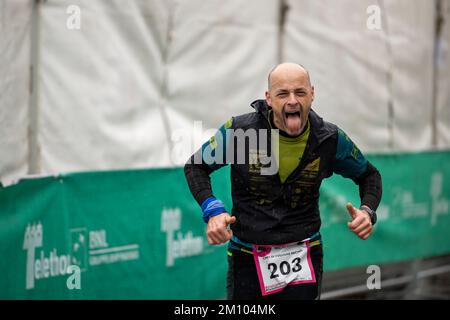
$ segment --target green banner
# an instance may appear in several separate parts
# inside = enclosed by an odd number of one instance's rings
[[[3,275],[0,281],[0,298],[17,299],[32,298],[79,299],[179,299],[224,298],[225,262],[226,257],[225,245],[218,247],[208,245],[204,235],[205,226],[198,207],[188,190],[184,181],[182,169],[167,169],[84,173],[55,177],[26,180],[0,191],[0,232],[1,254],[0,269]],[[77,288],[76,272],[67,273],[68,265],[78,265],[80,270],[80,289]]]
[[[325,270],[339,269],[354,266],[386,263],[450,253],[450,152],[428,152],[426,153],[369,156],[369,160],[379,169],[383,180],[383,194],[381,203],[377,211],[378,219],[374,234],[366,241],[359,240],[353,233],[349,232],[346,222],[350,220],[344,205],[348,201],[359,205],[359,193],[358,188],[352,181],[336,175],[323,183],[321,190],[321,200],[320,204],[322,220],[322,233],[324,240],[324,256]]]
[[[226,245],[212,247],[207,243],[200,209],[189,192],[182,168],[80,173],[26,180],[0,190],[0,273],[0,299],[220,299],[225,297],[226,269]],[[450,152],[432,152],[428,153],[371,156],[369,160],[379,168],[383,178],[383,199],[378,211],[379,219],[374,235],[364,242],[346,228],[350,218],[345,208],[347,200],[359,206],[358,188],[349,180],[336,176],[324,182],[321,189],[321,207],[325,271],[360,265],[378,264],[436,255],[450,252]],[[229,168],[224,168],[212,175],[214,193],[231,208]]]

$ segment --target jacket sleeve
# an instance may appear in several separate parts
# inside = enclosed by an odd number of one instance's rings
[[[197,202],[201,206],[205,199],[213,196],[212,188],[211,187],[210,174],[215,171],[226,165],[228,161],[227,155],[229,134],[227,129],[231,127],[233,119],[231,119],[226,123],[225,123],[209,141],[205,142],[199,150],[190,157],[184,167],[184,171],[187,182],[191,192]]]
[[[365,205],[376,211],[381,200],[382,192],[382,182],[380,173],[370,162],[366,160],[362,153],[349,137],[340,129],[338,129],[337,147],[334,165],[334,172],[343,176],[343,177],[352,179],[359,187],[359,192],[361,201],[361,205]]]

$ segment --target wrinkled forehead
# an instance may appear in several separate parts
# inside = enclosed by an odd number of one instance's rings
[[[276,90],[283,89],[288,90],[304,88],[306,89],[311,87],[308,73],[306,71],[299,69],[292,70],[275,70],[270,74],[269,79],[269,90]]]

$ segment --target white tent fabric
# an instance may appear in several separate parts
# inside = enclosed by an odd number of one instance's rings
[[[408,0],[388,0],[386,4],[387,19],[389,24],[394,61],[393,83],[394,101],[394,150],[405,151],[419,151],[431,149],[432,135],[433,71],[433,58],[435,23],[435,3],[431,1],[417,0],[412,1]]]
[[[437,64],[437,96],[436,100],[437,106],[437,114],[436,118],[437,122],[437,144],[438,148],[449,149],[450,147],[450,0],[442,1],[443,7],[443,15],[444,21],[442,27],[442,33],[438,43]]]
[[[44,173],[154,166],[167,165],[169,154],[168,146],[159,105],[162,68],[161,49],[164,44],[164,33],[167,11],[163,1],[133,1],[126,4],[122,1],[55,1],[46,1],[42,6],[41,37],[41,70],[40,75],[41,87],[39,140],[42,158],[41,168]],[[65,22],[71,15],[65,11],[71,4],[80,7],[80,29],[68,29]]]
[[[350,0],[336,1],[288,0],[289,6],[285,44],[285,60],[301,62],[309,69],[316,92],[315,108],[324,118],[341,126],[364,151],[422,150],[429,148],[431,140],[432,60],[434,17],[434,2],[417,0],[411,1],[356,1]],[[372,21],[373,11],[367,9],[376,3],[380,13],[381,29],[369,28],[366,23]],[[391,120],[388,105],[390,98],[393,102],[393,121]],[[392,66],[392,98],[388,77]]]
[[[264,92],[267,86],[267,73],[278,61],[276,48],[278,33],[278,1],[266,0],[252,0],[243,2],[239,0],[226,1],[218,0],[207,1],[199,0],[183,1],[175,10],[173,31],[171,35],[172,43],[169,51],[168,84],[168,116],[172,132],[186,132],[190,138],[190,148],[186,148],[177,158],[172,157],[173,164],[178,165],[184,164],[190,154],[196,150],[210,136],[211,132],[227,121],[231,116],[255,111],[249,106],[253,100],[264,97]],[[194,136],[194,121],[201,121],[203,131],[210,129],[210,133]]]
[[[233,114],[251,111],[248,106],[252,99],[263,96],[266,73],[276,61],[276,2],[266,0],[264,6],[260,1],[254,0],[243,6],[241,1],[192,1],[186,2],[164,1],[133,1],[124,6],[122,1],[90,1],[48,1],[42,7],[41,92],[40,140],[42,156],[41,168],[44,172],[168,166],[183,164],[191,151],[199,146],[201,139],[191,142],[192,148],[173,156],[174,143],[172,133],[183,131],[191,133],[195,120],[203,120],[203,128],[216,128]],[[81,13],[81,30],[71,30],[64,27],[67,6],[77,4]],[[256,13],[260,18],[254,19]]]
[[[28,111],[30,96],[30,32],[32,13],[32,0],[2,0],[0,4],[0,177],[5,184],[26,174],[28,170]]]
[[[264,96],[268,71],[281,60],[302,63],[309,69],[317,92],[313,108],[326,119],[341,126],[365,152],[419,151],[432,149],[433,62],[435,2],[423,0],[320,0],[283,0],[288,6],[284,36],[279,40],[280,0],[208,0],[132,0],[54,0],[40,1],[38,49],[38,81],[37,120],[29,119],[30,47],[32,0],[2,0],[0,4],[0,90],[0,179],[4,181],[24,175],[32,168],[38,168],[40,174],[109,169],[181,166],[189,155],[223,123],[233,115],[251,112],[249,102]],[[450,148],[450,48],[449,0],[445,0],[445,21],[437,62],[437,141],[440,148]],[[38,162],[30,166],[28,123],[37,123]],[[374,13],[367,11],[370,5],[380,9],[381,29],[370,30],[366,24]],[[80,28],[71,28],[74,15],[73,6],[79,9]]]

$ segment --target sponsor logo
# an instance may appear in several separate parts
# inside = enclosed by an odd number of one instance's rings
[[[161,231],[166,233],[166,266],[170,267],[174,266],[175,260],[179,258],[198,255],[202,253],[204,248],[203,237],[199,236],[193,236],[193,232],[189,230],[185,233],[180,232],[182,215],[179,208],[169,209],[164,208],[161,215]]]
[[[26,261],[26,290],[34,289],[36,281],[40,281],[46,279],[61,276],[68,276],[67,285],[68,289],[80,289],[80,272],[87,271],[89,266],[96,266],[102,264],[107,264],[130,260],[135,260],[139,259],[139,245],[135,244],[130,244],[118,246],[110,246],[107,240],[107,232],[103,229],[90,231],[85,228],[78,228],[70,229],[71,245],[70,243],[71,252],[61,253],[55,247],[47,249],[44,245],[44,229],[42,223],[40,222],[34,224],[30,224],[26,227],[24,236],[23,249],[27,252]]]

